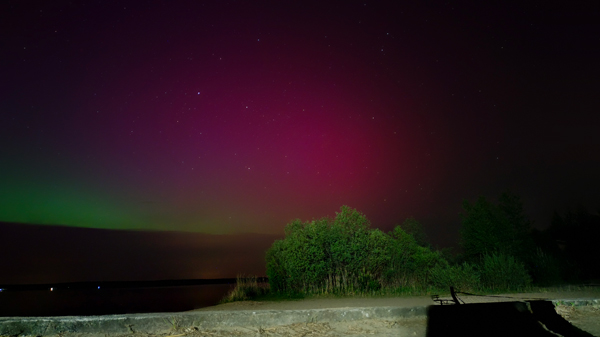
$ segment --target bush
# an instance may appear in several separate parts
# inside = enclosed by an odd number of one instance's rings
[[[288,275],[286,271],[285,260],[284,262],[285,242],[282,240],[276,240],[266,253],[266,263],[267,275],[269,282],[270,288],[272,291],[277,293],[286,291],[288,287]]]
[[[514,256],[524,261],[535,251],[534,243],[529,233],[531,222],[525,215],[521,201],[516,195],[509,193],[503,193],[500,197],[497,205],[490,202],[485,197],[480,197],[476,202],[472,204],[465,200],[463,206],[465,212],[462,216],[461,243],[466,261],[477,263],[480,258],[486,254],[498,253]]]
[[[452,286],[461,291],[493,290],[498,291],[518,290],[531,285],[532,279],[522,259],[514,256],[524,255],[522,250],[518,249],[511,240],[522,238],[523,230],[528,222],[523,218],[519,208],[507,202],[495,208],[482,199],[477,205],[467,207],[470,216],[466,219],[463,242],[473,244],[464,246],[472,251],[465,260],[446,251],[445,255],[463,264],[450,265],[442,252],[430,250],[429,245],[417,242],[416,238],[398,225],[389,234],[370,227],[370,223],[363,214],[344,205],[334,219],[326,218],[305,222],[295,219],[285,227],[285,239],[275,241],[266,254],[267,273],[272,293],[284,294],[341,294],[374,293],[423,292],[430,289],[445,290]],[[536,280],[554,280],[557,272],[555,260],[544,255],[536,274]],[[496,223],[492,236],[486,235],[484,223]],[[503,229],[517,227],[509,236]],[[416,228],[415,219],[409,219],[412,224]],[[496,245],[486,245],[495,241]]]
[[[494,290],[517,290],[531,285],[532,280],[524,264],[513,257],[509,255],[497,253],[483,255],[479,268],[479,272],[481,279],[482,286]]]
[[[285,239],[276,241],[267,252],[267,274],[273,292],[292,292],[350,294],[379,291],[385,288],[403,288],[408,287],[426,289],[430,278],[430,270],[438,264],[448,264],[439,253],[419,245],[413,236],[398,226],[389,235],[377,229],[369,229],[370,223],[363,214],[346,206],[342,206],[341,210],[334,219],[324,218],[307,222],[294,220],[285,227]]]
[[[550,286],[560,284],[562,281],[562,273],[565,268],[564,263],[552,255],[546,253],[539,248],[538,248],[532,264],[530,268],[533,281],[536,285],[543,286]]]
[[[456,291],[470,292],[474,292],[478,290],[480,283],[480,277],[479,273],[474,265],[465,262],[461,265],[451,266],[447,264],[446,265],[440,264],[434,267],[431,271],[431,283],[432,287],[438,290],[448,290],[451,286],[458,290]]]
[[[243,277],[245,276],[237,275],[236,285],[233,290],[228,293],[220,302],[223,303],[238,301],[244,301],[253,299],[253,298],[267,294],[269,291],[269,283],[258,282],[257,277],[253,276]]]

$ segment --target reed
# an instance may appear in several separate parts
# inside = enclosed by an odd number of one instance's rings
[[[269,293],[269,284],[265,282],[259,282],[258,277],[253,275],[243,276],[245,275],[238,275],[236,280],[236,284],[234,288],[219,302],[221,303],[225,303],[237,301],[245,301],[254,299],[259,296],[265,295]]]

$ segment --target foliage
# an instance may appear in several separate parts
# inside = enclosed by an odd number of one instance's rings
[[[432,248],[427,235],[421,223],[420,223],[413,217],[409,217],[403,222],[401,227],[409,234],[412,235],[416,242],[419,246],[428,248]]]
[[[480,270],[479,271],[482,286],[494,290],[516,290],[524,288],[531,285],[531,278],[528,273],[524,264],[512,256],[502,253],[493,253],[491,254],[486,254],[481,258],[482,260],[479,266]]]
[[[586,238],[574,234],[572,229],[580,229],[583,234],[595,234],[600,226],[600,217],[583,214],[568,214],[563,218],[555,216],[555,224],[547,232],[531,231],[531,223],[524,214],[523,207],[519,198],[511,193],[503,193],[495,204],[481,197],[471,204],[465,200],[461,232],[461,255],[449,249],[433,251],[421,225],[413,217],[408,219],[388,233],[370,227],[370,223],[365,215],[347,206],[343,206],[334,218],[323,218],[306,222],[296,219],[285,225],[285,239],[275,241],[266,254],[267,273],[272,294],[304,294],[320,295],[385,294],[422,293],[431,290],[446,290],[451,286],[461,291],[512,291],[527,288],[534,282],[538,285],[554,285],[560,283],[576,264],[565,258],[563,251],[557,248],[555,236],[566,231],[579,240],[593,240],[597,235]],[[567,245],[568,257],[577,256],[580,261],[598,261],[598,252],[583,251]]]
[[[245,277],[241,275],[237,275],[236,285],[233,290],[228,293],[220,302],[223,303],[238,301],[243,301],[252,299],[266,294],[269,292],[269,286],[267,283],[259,282],[256,276],[249,276]]]
[[[270,289],[275,292],[282,292],[286,290],[287,286],[288,275],[286,269],[284,258],[285,248],[285,242],[282,240],[276,240],[266,253],[266,271],[270,286]]]
[[[518,197],[509,193],[503,193],[499,199],[499,204],[495,205],[487,201],[484,197],[480,197],[474,204],[464,201],[463,206],[465,213],[462,218],[461,243],[467,261],[476,262],[483,256],[487,254],[500,253],[513,256],[523,261],[527,261],[534,250],[533,242],[529,234],[531,223],[524,214],[522,205]]]
[[[453,247],[446,247],[444,248],[443,248],[439,251],[443,259],[447,261],[452,265],[462,264],[465,261],[462,261],[462,255],[457,253],[456,249]]]
[[[536,246],[531,233],[531,221],[525,216],[522,203],[516,195],[506,192],[498,197],[498,204],[494,205],[481,196],[474,204],[464,201],[463,206],[465,213],[462,217],[461,244],[465,260],[481,266],[485,256],[509,256],[524,264],[526,272],[532,274],[540,270]],[[535,282],[541,282],[546,273],[537,273]]]
[[[580,279],[587,280],[595,280],[600,279],[600,268],[595,267],[600,265],[600,250],[597,249],[597,241],[600,236],[600,213],[593,214],[587,211],[583,206],[579,206],[576,211],[568,211],[562,216],[556,213],[554,215],[551,226],[544,233],[546,244],[549,243],[555,247],[559,242],[560,250],[555,250],[547,249],[546,251],[561,262],[563,270],[563,278],[571,278],[575,273]]]
[[[440,253],[432,251],[428,246],[421,246],[413,236],[398,226],[389,234],[370,228],[370,223],[363,214],[346,206],[342,206],[334,219],[326,218],[305,222],[295,219],[285,227],[285,239],[276,241],[266,254],[268,276],[271,288],[275,292],[299,292],[315,294],[352,294],[379,291],[383,289],[410,287],[414,289],[426,289],[430,281],[432,268],[440,264],[447,264]],[[407,223],[416,223],[415,219],[409,219]]]
[[[431,283],[434,288],[437,289],[447,290],[451,286],[462,291],[471,292],[477,291],[480,286],[480,277],[479,273],[474,265],[464,262],[463,264],[454,266],[447,264],[439,264],[431,270]]]
[[[562,283],[563,279],[562,272],[567,268],[563,261],[556,257],[545,252],[540,248],[538,246],[536,253],[535,259],[530,271],[534,283],[540,286],[550,286]]]

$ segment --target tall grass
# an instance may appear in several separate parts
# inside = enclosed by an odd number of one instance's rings
[[[221,303],[225,303],[237,301],[245,301],[254,299],[257,297],[265,295],[269,293],[269,284],[266,282],[259,282],[257,277],[252,275],[247,276],[239,275],[238,274],[235,287],[219,302]]]
[[[475,292],[481,290],[480,274],[475,266],[466,262],[461,265],[452,266],[448,265],[442,266],[437,266],[432,269],[430,281],[432,288],[442,290],[447,290],[451,287],[466,292]]]
[[[479,268],[480,272],[482,285],[491,289],[498,290],[518,290],[530,286],[532,281],[530,276],[528,273],[524,264],[513,257],[505,254],[487,254],[482,257],[482,261]]]

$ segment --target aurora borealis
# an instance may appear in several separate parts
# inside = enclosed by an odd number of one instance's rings
[[[11,88],[17,98],[4,111],[19,111],[6,119],[12,142],[20,145],[9,148],[9,176],[2,192],[12,206],[1,215],[5,221],[94,227],[202,231],[214,233],[245,232],[280,232],[283,224],[296,217],[308,218],[332,215],[342,204],[355,205],[374,215],[380,211],[397,215],[394,220],[412,212],[405,199],[423,199],[423,193],[431,193],[440,171],[426,165],[437,137],[429,137],[427,116],[419,117],[409,91],[399,90],[416,79],[409,61],[391,77],[384,69],[396,60],[393,53],[401,55],[388,31],[381,31],[375,44],[370,36],[358,36],[353,43],[336,29],[337,22],[319,22],[313,31],[285,29],[285,17],[247,19],[243,6],[218,9],[230,19],[210,18],[210,12],[195,7],[193,15],[165,4],[130,8],[110,7],[104,15],[111,17],[114,27],[105,24],[81,35],[56,18],[45,21],[44,11],[33,15],[42,22],[35,31],[47,36],[30,38],[15,63],[22,69],[19,89]],[[160,24],[164,9],[184,16]],[[39,84],[38,75],[27,64],[41,64],[46,73]],[[354,34],[361,34],[361,24],[352,24]],[[390,44],[390,52],[373,49]],[[372,58],[382,64],[364,64]],[[443,159],[437,158],[437,167],[443,166]],[[384,77],[383,83],[374,82],[378,76]]]
[[[387,230],[412,215],[422,222],[436,243],[448,244],[458,237],[461,199],[483,195],[494,197],[508,187],[520,195],[537,226],[545,226],[553,211],[583,203],[592,209],[600,204],[598,170],[600,162],[598,79],[600,75],[598,43],[592,10],[545,5],[539,8],[518,3],[468,5],[433,2],[428,5],[380,1],[300,2],[91,1],[14,2],[2,5],[0,113],[0,221],[95,228],[176,231],[216,234],[282,234],[285,224],[296,217],[307,220],[333,215],[344,204],[362,211],[376,227]]]

